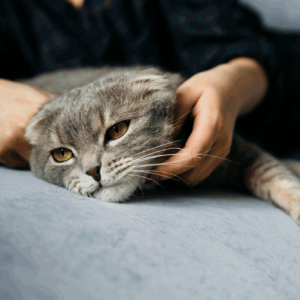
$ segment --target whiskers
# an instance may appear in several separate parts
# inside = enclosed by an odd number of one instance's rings
[[[177,147],[173,147],[172,144],[180,143],[181,142],[185,140],[181,139],[182,140],[177,140],[170,142],[165,143],[161,145],[145,150],[135,154],[135,156],[139,155],[143,153],[153,151],[153,152],[146,154],[143,155],[134,159],[132,162],[137,162],[145,160],[149,160],[160,157],[167,156],[178,155],[180,154],[174,153],[158,154],[164,151],[176,150],[180,151],[184,148]],[[209,150],[205,153],[201,153],[197,155],[194,155],[190,154],[189,157],[184,159],[188,159],[192,157],[195,158],[200,158],[204,156],[217,158],[220,159],[234,163],[238,164],[238,163],[223,157],[212,155],[206,154]],[[158,148],[162,148],[163,149],[156,150],[154,150]],[[170,148],[165,146],[170,145]],[[157,154],[156,156],[153,156],[153,154]],[[178,162],[177,160],[173,163]]]
[[[181,140],[177,140],[165,143],[158,146],[153,147],[149,149],[147,149],[143,151],[141,151],[135,155],[140,155],[142,153],[148,152],[158,148],[160,148],[165,147],[162,149],[158,151],[162,151],[166,149],[167,149],[166,146],[172,144],[178,143],[184,141],[182,138]]]
[[[163,186],[156,181],[155,181],[152,179],[148,177],[136,174],[134,174],[130,173],[130,176],[133,176],[141,178],[152,181],[154,183],[159,186],[167,193],[168,193]],[[148,174],[148,171],[140,171],[146,175]],[[134,171],[136,170],[131,170]]]
[[[181,118],[182,119],[184,118],[192,112],[193,108],[191,109],[187,112],[173,121],[173,125],[172,123],[174,131],[176,131],[178,127],[182,122]]]
[[[141,191],[143,195],[143,199],[144,197],[144,193],[140,185],[136,183],[137,185],[137,187],[134,186],[131,181],[127,178],[127,179],[123,177],[123,181],[124,180],[128,183],[133,187],[134,192],[136,192],[136,191],[138,187]],[[135,196],[136,198],[137,200],[137,196]]]
[[[148,170],[141,170],[133,169],[132,172],[140,172],[145,174],[146,175],[157,175],[161,177],[163,177],[167,179],[173,179],[173,176],[174,177],[182,181],[187,185],[190,185],[187,182],[180,177],[176,175],[174,175],[170,173],[161,171],[157,171],[152,169],[150,171]],[[151,180],[155,183],[158,184],[158,182],[154,181],[152,178],[146,177],[147,179]],[[171,174],[172,178],[169,177],[171,176],[166,176]],[[166,173],[167,175],[165,175]]]
[[[155,170],[155,167],[171,164],[175,164],[184,161],[189,160],[192,158],[200,159],[204,157],[212,157],[218,159],[224,160],[233,163],[238,164],[238,163],[226,158],[218,156],[205,153],[201,153],[197,155],[190,154],[186,157],[175,161],[166,163],[162,161],[164,158],[167,159],[173,156],[178,156],[181,154],[175,153],[164,153],[170,151],[179,151],[183,149],[174,145],[174,144],[183,141],[181,140],[177,140],[175,141],[166,143],[140,152],[135,155],[132,161],[132,167],[128,175],[132,176],[136,176],[153,181],[157,185],[162,186],[151,178],[149,178],[149,175],[157,175],[164,178],[169,179],[177,179],[183,182],[187,185],[190,185],[179,176],[166,172]],[[190,165],[184,165],[180,165],[189,168],[195,167]],[[160,160],[160,162],[155,162],[155,160]],[[142,173],[142,175],[137,173]]]
[[[183,149],[184,148],[176,147],[171,147],[167,148],[164,148],[136,158],[132,161],[133,163],[152,160],[158,158],[164,158],[162,157],[168,158],[174,156],[179,155],[181,154],[175,153],[169,153],[161,154],[159,153],[163,153],[163,151],[177,150],[179,151]],[[200,159],[203,157],[211,157],[227,161],[233,163],[238,164],[238,163],[226,158],[221,157],[204,153],[199,153],[201,154],[195,155],[189,154],[186,158],[172,162],[166,163],[157,163],[153,164],[153,163],[147,165],[143,165],[144,167],[147,166],[153,166],[151,167],[162,165],[166,165],[168,164],[180,162],[192,158],[196,158]],[[162,147],[168,144],[175,143],[179,141],[175,141],[173,142],[167,143],[160,146],[155,147],[151,149],[146,150],[146,151],[150,151],[159,147]],[[136,155],[138,155],[143,152],[146,152],[144,151],[141,152]],[[192,166],[185,166],[188,167],[194,167]]]
[[[113,165],[102,166],[102,171],[104,171],[108,174],[102,174],[102,185],[104,189],[100,191],[100,189],[92,191],[92,185],[91,188],[81,184],[77,187],[75,181],[73,184],[69,184],[68,189],[80,195],[85,195],[90,198],[109,199],[106,201],[117,202],[121,202],[128,199],[132,196],[137,196],[136,192],[140,190],[143,195],[143,199],[145,197],[144,190],[148,186],[144,184],[151,181],[156,186],[168,193],[168,192],[165,188],[168,184],[165,186],[151,177],[158,176],[164,179],[168,179],[182,182],[184,185],[189,186],[188,182],[183,179],[180,175],[174,175],[171,173],[157,169],[156,167],[172,164],[180,164],[181,167],[186,167],[188,170],[194,167],[194,162],[201,158],[208,157],[219,159],[233,163],[238,163],[226,158],[205,153],[195,154],[186,154],[183,156],[177,152],[184,149],[178,145],[183,140],[176,140],[174,141],[165,143],[139,152],[130,157],[123,157],[117,162],[113,161]],[[166,162],[165,160],[172,157],[176,158],[179,155],[178,159],[171,162]],[[106,175],[108,179],[104,179]]]

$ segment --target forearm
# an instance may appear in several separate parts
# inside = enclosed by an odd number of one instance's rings
[[[247,114],[256,108],[263,99],[267,91],[268,87],[268,79],[266,74],[264,70],[260,64],[256,60],[249,58],[244,57],[240,57],[230,61],[226,64],[230,69],[232,73],[232,79],[231,85],[234,91],[236,97],[240,98],[240,103],[239,116]]]
[[[0,78],[0,89],[1,99],[0,101],[4,101],[4,99],[8,99],[17,98],[27,99],[33,102],[44,102],[44,98],[49,98],[53,95],[45,91],[39,90],[36,89],[28,85],[18,82]]]
[[[24,137],[25,129],[32,118],[39,110],[42,105],[46,102],[51,95],[50,94],[20,83],[11,81],[10,80],[0,79],[0,96],[1,94],[0,103],[0,162],[13,167],[23,167],[29,157],[30,152],[30,148]]]

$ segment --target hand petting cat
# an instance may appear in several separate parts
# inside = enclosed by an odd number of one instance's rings
[[[195,186],[205,179],[215,170],[224,163],[230,151],[235,123],[238,116],[249,112],[258,105],[263,98],[267,90],[267,77],[263,69],[258,62],[250,58],[245,58],[241,57],[230,61],[205,72],[198,73],[183,83],[177,90],[177,105],[175,113],[175,120],[178,120],[177,125],[177,129],[174,135],[174,138],[179,131],[189,114],[193,119],[193,129],[183,149],[167,160],[160,166],[155,169],[156,174],[161,172],[162,176],[151,175],[151,179],[156,181],[165,180],[174,176],[179,175],[189,186]]]
[[[25,129],[31,119],[39,110],[41,106],[51,95],[45,92],[33,88],[23,84],[7,80],[1,79],[0,84],[1,99],[0,100],[0,162],[14,168],[20,168],[29,166],[28,161],[31,148],[28,143],[24,138]]]
[[[252,110],[262,99],[267,89],[267,78],[262,68],[255,60],[248,58],[237,58],[225,64],[220,65],[210,70],[196,74],[181,85],[177,91],[177,104],[175,117],[178,121],[174,138],[180,130],[189,114],[194,120],[193,130],[183,149],[174,156],[166,161],[166,165],[159,166],[156,171],[162,173],[163,177],[151,176],[154,181],[163,180],[178,175],[191,186],[195,186],[210,175],[215,169],[222,165],[230,150],[235,122],[238,116]],[[24,138],[24,131],[31,118],[35,115],[41,106],[51,95],[47,93],[22,84],[6,80],[0,80],[1,101],[0,106],[0,162],[12,167],[18,168],[28,166],[30,147]]]

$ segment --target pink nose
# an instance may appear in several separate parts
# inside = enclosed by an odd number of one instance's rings
[[[85,173],[88,175],[92,176],[94,179],[95,180],[98,182],[100,182],[101,177],[100,172],[100,167],[99,166],[92,169]]]

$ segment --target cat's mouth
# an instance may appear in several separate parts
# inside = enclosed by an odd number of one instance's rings
[[[97,187],[91,194],[92,196],[96,193],[100,191],[103,187],[101,183],[99,182],[98,186]]]
[[[124,185],[124,182],[116,182],[111,184],[105,185],[103,185],[100,181],[97,188],[93,193],[97,193],[98,192],[102,189],[115,187]]]
[[[105,183],[98,182],[98,185],[95,190],[91,193],[90,192],[90,196],[97,198],[102,198],[108,201],[115,202],[119,202],[122,198],[123,200],[123,193],[127,193],[129,197],[130,194],[132,194],[135,190],[130,189],[130,193],[129,194],[128,192],[128,183],[124,181],[120,181],[118,182],[103,182]],[[109,200],[111,196],[111,193],[115,194],[117,190],[122,191],[120,194],[121,195],[119,200],[116,200],[114,195],[112,198],[114,200]],[[150,186],[153,182],[154,181],[149,178],[145,179],[145,180],[143,184],[146,188]],[[134,187],[132,184],[130,187]],[[125,189],[124,191],[122,190]]]

